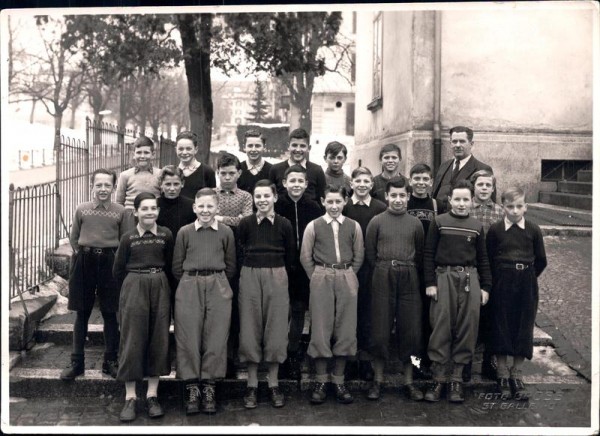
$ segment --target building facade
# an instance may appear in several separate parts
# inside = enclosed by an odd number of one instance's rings
[[[473,155],[495,168],[499,193],[509,185],[519,184],[528,190],[528,201],[536,201],[544,176],[552,166],[567,162],[592,163],[592,68],[594,11],[590,4],[568,7],[563,4],[561,8],[523,7],[467,8],[436,11],[362,11],[358,13],[358,32],[356,40],[356,82],[355,149],[351,156],[353,168],[360,163],[379,173],[378,151],[385,143],[394,142],[402,148],[401,172],[406,175],[414,163],[423,162],[433,166],[451,158],[448,129],[455,125],[469,126],[475,131]],[[437,155],[434,145],[436,137],[441,146]]]

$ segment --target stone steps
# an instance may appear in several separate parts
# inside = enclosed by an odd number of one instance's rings
[[[558,181],[558,192],[567,193],[586,195],[592,195],[593,189],[593,182],[569,181]]]
[[[539,202],[559,206],[587,210],[592,210],[592,196],[588,195],[576,194],[560,192],[539,192]]]
[[[555,184],[556,188],[547,190],[544,190],[544,183],[540,184],[539,202],[559,206],[588,210],[592,210],[592,204],[593,182],[592,184],[593,170],[579,170],[577,173],[577,181],[559,181]]]

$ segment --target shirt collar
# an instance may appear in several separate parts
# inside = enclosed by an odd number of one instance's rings
[[[260,163],[256,165],[252,165],[248,160],[247,163],[248,169],[255,169],[258,171],[260,171],[264,165],[265,161],[264,158],[261,157]]]
[[[485,201],[486,202],[480,204],[474,200],[472,202],[472,207],[475,208],[485,207],[488,208],[493,208],[494,202],[493,202],[490,197],[489,199]]]
[[[148,231],[157,236],[158,234],[157,224],[155,223],[151,229],[147,230],[141,227],[139,223],[138,223],[136,227],[140,237],[142,236]]]
[[[212,223],[207,227],[211,228],[216,231],[218,230],[218,223],[216,219],[213,219]],[[200,223],[198,219],[197,218],[194,222],[194,226],[196,231],[197,231],[202,228],[203,228],[202,224]]]
[[[472,154],[469,155],[469,156],[460,160],[459,161],[459,168],[462,168],[469,160],[472,156]],[[456,160],[456,158],[454,158],[454,162],[453,161],[452,166],[454,166],[454,163]]]
[[[110,206],[110,202],[101,202],[97,200],[93,200],[93,205],[94,209],[96,209],[101,206],[104,207],[105,210],[108,210]]]
[[[358,204],[361,201],[363,201],[366,206],[369,207],[372,199],[372,198],[369,194],[365,200],[359,200],[355,193],[353,195],[351,198],[351,200],[353,204],[354,205]]]
[[[523,217],[522,216],[521,220],[516,223],[512,223],[511,220],[510,222],[506,216],[504,219],[505,229],[505,231],[509,230],[513,225],[514,224],[515,224],[522,229],[525,229],[525,218]]]
[[[300,165],[304,168],[306,169],[307,161],[305,158],[302,162],[299,163],[299,164],[294,161],[293,161],[290,159],[288,159],[288,164],[290,167],[294,165]]]
[[[137,165],[134,166],[134,173],[137,173],[143,171],[147,171],[153,174],[153,167],[152,162],[149,162],[147,166],[143,168],[141,168]]]
[[[266,216],[261,215],[261,214],[258,213],[256,214],[257,222],[260,225],[262,221],[266,218],[267,219],[272,223],[270,224],[274,224],[275,215],[276,214],[272,213]]]
[[[185,166],[181,161],[178,166],[178,167],[183,170],[184,169],[188,169],[194,171],[198,168],[199,168],[201,164],[198,160],[194,158],[190,164],[191,165]]]
[[[332,218],[327,212],[323,217],[327,224],[331,224],[332,221],[333,223],[334,218]],[[342,225],[346,217],[344,215],[340,215],[336,220]]]

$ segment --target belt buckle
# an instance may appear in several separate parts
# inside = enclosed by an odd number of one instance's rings
[[[524,264],[520,263],[516,263],[515,268],[516,266],[516,270],[524,270],[526,266]]]
[[[461,266],[457,266],[459,267],[455,267],[455,271],[460,272],[464,272],[465,270],[465,268]]]
[[[101,254],[103,253],[103,249],[101,248],[93,248],[92,251],[94,254]]]
[[[398,266],[398,264],[396,260],[392,260],[391,263],[391,265],[395,267],[396,266]]]
[[[342,265],[344,264],[334,263],[330,265],[332,269],[341,269],[340,266],[344,266]]]
[[[158,272],[158,268],[149,268],[150,273],[156,273]]]

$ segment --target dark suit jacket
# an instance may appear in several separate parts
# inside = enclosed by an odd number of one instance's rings
[[[476,159],[472,154],[469,160],[458,173],[456,180],[469,180],[474,173],[480,170],[486,170],[493,173],[492,167]],[[434,180],[432,192],[432,197],[437,199],[441,187],[441,183],[447,171],[452,171],[452,166],[454,162],[454,158],[441,163]],[[447,198],[439,199],[438,203],[442,202],[442,210],[437,212],[440,213],[447,211]],[[496,202],[496,193],[495,190],[492,196],[492,200]]]

